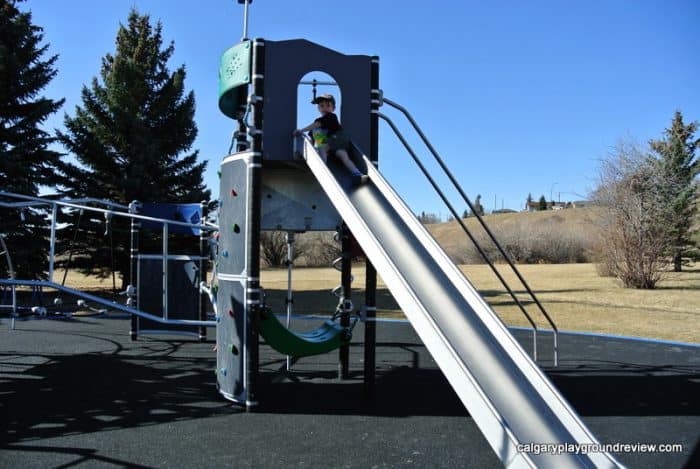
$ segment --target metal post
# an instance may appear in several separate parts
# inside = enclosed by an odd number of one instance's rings
[[[163,222],[163,260],[162,273],[163,277],[162,282],[163,287],[162,294],[162,301],[163,311],[162,317],[167,320],[168,318],[168,242],[169,228],[167,222]]]
[[[262,298],[260,283],[260,245],[262,181],[262,144],[264,79],[265,67],[265,42],[256,38],[253,42],[252,74],[253,78],[252,83],[250,101],[252,105],[252,127],[250,131],[252,142],[251,148],[252,152],[249,168],[249,184],[248,191],[249,197],[247,235],[247,263],[249,271],[246,286],[247,297],[246,332],[246,346],[245,371],[247,391],[246,406],[247,411],[251,411],[258,405],[257,398],[257,385],[259,370],[259,350],[258,321]]]
[[[56,239],[56,234],[57,212],[57,204],[52,204],[51,228],[50,241],[49,264],[48,280],[52,282],[53,281],[55,249]]]
[[[286,326],[288,330],[291,326],[291,318],[293,310],[293,299],[292,280],[293,258],[293,244],[295,240],[294,232],[289,231],[286,236],[287,246],[287,282],[288,284],[286,302]],[[292,356],[286,356],[286,367],[287,371],[291,371],[292,363]]]
[[[251,0],[238,0],[238,3],[243,3],[244,5],[244,17],[243,32],[243,36],[241,40],[246,40],[248,35],[248,30],[249,8],[249,3],[253,2]]]
[[[352,270],[351,235],[347,226],[343,223],[341,229],[341,246],[342,253],[341,274],[342,296],[342,309],[340,317],[340,325],[343,327],[349,327],[350,323],[351,295]],[[339,379],[344,380],[349,378],[349,345],[345,344],[339,348]]]
[[[366,257],[365,308],[365,328],[364,351],[364,392],[366,397],[374,396],[376,368],[376,296],[377,272],[370,260]],[[379,89],[379,57],[373,56],[371,60],[371,86],[372,92],[371,110],[378,110],[381,103],[381,93]],[[373,113],[370,116],[370,160],[374,166],[378,168],[378,141],[379,123],[377,114]]]
[[[209,265],[207,253],[208,233],[204,230],[200,230],[199,243],[199,260],[198,265],[200,278],[199,279],[199,283],[203,282],[206,284]],[[199,320],[206,320],[207,310],[206,311],[207,298],[200,288],[199,293],[199,300],[198,304]],[[200,213],[201,215],[200,224],[205,226],[207,215],[207,201],[202,201],[200,204]],[[207,328],[203,326],[199,326],[199,338],[200,342],[205,341],[207,336]]]
[[[15,330],[16,325],[17,309],[16,284],[11,286],[12,290],[12,313],[11,326],[11,330]]]
[[[141,224],[140,220],[131,217],[131,228],[130,271],[129,284],[132,288],[127,288],[127,306],[131,307],[135,307],[135,303],[138,293],[137,285],[139,244],[139,232]],[[136,340],[138,335],[138,316],[131,314],[130,336],[131,340]],[[129,204],[129,213],[134,214],[138,214],[140,203],[134,200]]]

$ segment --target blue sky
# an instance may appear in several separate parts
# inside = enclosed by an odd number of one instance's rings
[[[594,184],[598,163],[622,137],[644,142],[659,137],[677,109],[682,111],[687,121],[700,120],[700,62],[696,59],[700,48],[700,2],[692,0],[650,1],[615,0],[571,1],[456,1],[330,0],[323,2],[275,0],[254,0],[250,12],[250,36],[276,40],[304,38],[346,54],[380,55],[380,85],[386,96],[408,107],[472,199],[481,194],[484,207],[522,209],[527,194],[572,200],[584,197]],[[218,194],[217,166],[229,147],[233,122],[217,111],[217,73],[220,54],[241,39],[243,8],[234,0],[102,0],[30,0],[19,7],[33,11],[35,24],[42,26],[52,54],[59,54],[57,78],[44,90],[47,97],[67,99],[64,108],[46,123],[49,128],[62,128],[64,111],[71,115],[80,101],[80,88],[98,74],[101,58],[112,51],[119,22],[125,22],[131,6],[163,22],[165,39],[176,42],[170,69],[185,63],[188,74],[185,86],[196,93],[198,136],[194,146],[210,164],[204,181]],[[447,214],[386,124],[382,124],[380,139],[380,169],[414,210]],[[422,155],[428,156],[415,138],[409,138]],[[452,198],[460,211],[466,206],[456,198]],[[314,110],[304,99],[304,113]],[[400,115],[384,110],[402,124]],[[408,135],[409,125],[399,125]]]

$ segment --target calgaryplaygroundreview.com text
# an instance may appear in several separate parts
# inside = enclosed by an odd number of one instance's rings
[[[567,453],[571,454],[608,453],[678,453],[683,452],[683,445],[675,443],[611,443],[607,444],[591,443],[560,443],[556,444],[548,443],[528,443],[517,445],[518,452],[532,454],[563,454]]]

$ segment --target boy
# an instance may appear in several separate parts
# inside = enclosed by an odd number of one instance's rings
[[[321,115],[312,123],[304,128],[295,130],[295,134],[297,135],[310,131],[314,144],[322,159],[326,161],[326,154],[335,154],[350,172],[355,183],[361,183],[363,180],[363,175],[358,169],[349,157],[347,150],[350,142],[348,137],[344,133],[335,113],[335,98],[330,94],[323,94],[314,99],[311,104],[316,104]]]

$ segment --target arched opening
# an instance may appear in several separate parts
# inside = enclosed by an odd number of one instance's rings
[[[342,98],[340,89],[335,79],[330,75],[324,72],[316,71],[312,71],[303,76],[300,81],[297,88],[297,128],[302,128],[313,122],[319,115],[316,105],[312,104],[315,90],[315,96],[319,96],[325,94],[331,94],[335,99],[336,104],[335,113],[342,123],[342,117],[341,113],[342,105]]]

